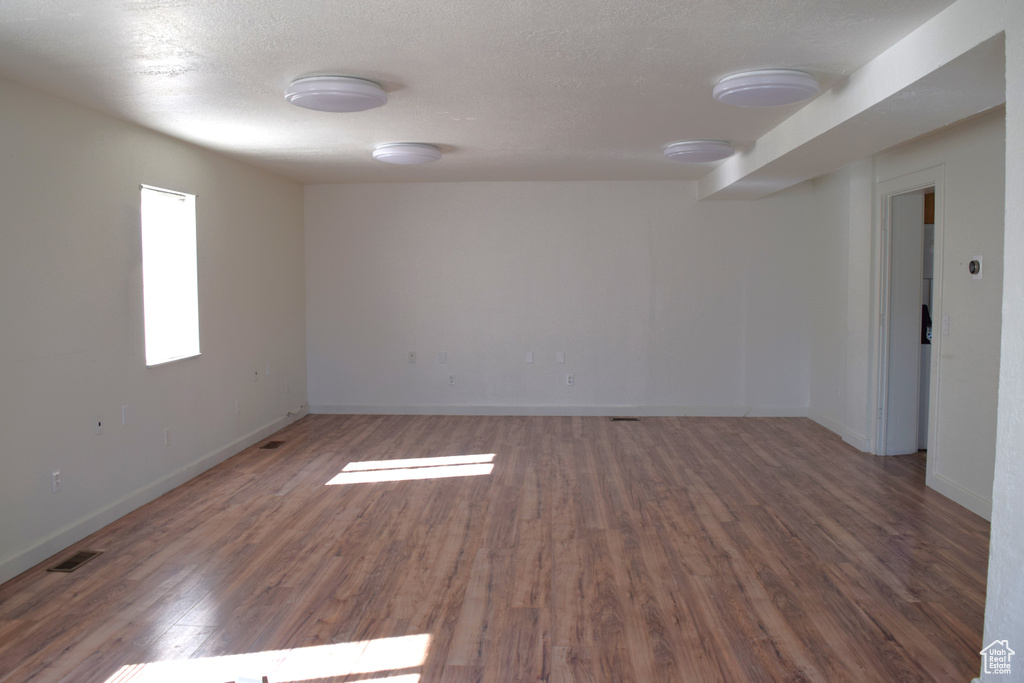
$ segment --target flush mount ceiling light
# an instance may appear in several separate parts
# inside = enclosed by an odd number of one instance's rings
[[[314,110],[330,112],[357,112],[381,106],[387,102],[387,94],[378,83],[366,79],[344,76],[313,76],[296,80],[289,85],[285,93],[286,100],[294,105]]]
[[[722,79],[713,89],[713,98],[722,103],[745,107],[765,107],[787,105],[814,97],[820,92],[820,86],[813,76],[805,72],[790,70],[761,70],[735,74]]]
[[[433,145],[421,143],[388,143],[379,145],[375,148],[372,154],[373,158],[379,161],[396,164],[410,165],[430,163],[439,160],[442,156],[441,150]]]
[[[688,163],[701,163],[721,160],[733,155],[734,149],[729,142],[718,140],[695,140],[676,142],[668,145],[664,151],[664,156],[673,161]]]

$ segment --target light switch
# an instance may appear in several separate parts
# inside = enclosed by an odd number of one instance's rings
[[[565,362],[565,353],[562,351],[558,351],[556,354],[556,362],[559,364],[564,364]]]
[[[437,360],[438,364],[446,364],[446,353],[444,352],[439,352],[437,356]]]
[[[527,353],[526,351],[526,358],[525,363],[530,364],[534,363],[534,355],[532,351],[528,351]]]
[[[949,320],[948,316],[943,316],[941,322],[941,331],[943,335],[947,335],[949,332]]]

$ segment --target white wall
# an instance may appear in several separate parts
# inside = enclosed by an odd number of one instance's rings
[[[1001,338],[1001,357],[991,536],[984,643],[988,644],[997,639],[1006,639],[1017,654],[1012,661],[1013,676],[996,675],[985,677],[985,681],[1024,680],[1024,572],[1020,571],[1024,563],[1024,411],[1024,270],[1020,267],[1024,262],[1024,189],[1024,3],[1009,0],[1006,4],[1006,122],[1005,167],[1007,191],[1005,197],[1004,269]]]
[[[939,384],[936,442],[929,444],[929,484],[988,519],[991,515],[991,497],[994,467],[1000,345],[1000,327],[1003,277],[1004,157],[1005,132],[1004,113],[1001,109],[949,131],[876,157],[876,178],[881,182],[941,164],[943,183],[941,202],[942,244],[936,244],[936,262],[942,267],[941,306],[933,315],[933,320],[949,317],[949,334],[933,329],[940,337],[937,348],[940,352],[939,375],[932,378]],[[983,255],[984,271],[981,280],[972,279],[966,268],[973,255]]]
[[[863,353],[865,344],[877,347],[878,235],[863,210],[873,198],[863,191],[865,175],[873,169],[875,181],[880,183],[929,168],[942,177],[942,205],[937,207],[943,227],[942,251],[935,256],[942,271],[941,310],[933,311],[937,335],[941,315],[950,317],[950,333],[940,339],[941,359],[938,386],[937,440],[929,448],[929,484],[983,516],[990,516],[995,446],[1003,268],[1002,261],[1004,174],[1004,115],[1001,109],[877,156],[869,163],[857,162],[815,181],[816,250],[835,270],[822,273],[815,301],[810,355],[812,360],[810,415],[866,451],[873,437],[874,385],[875,348]],[[974,281],[967,272],[967,263],[974,254],[984,256],[984,278]],[[849,324],[856,315],[863,323]]]
[[[0,581],[5,580],[285,424],[286,413],[306,402],[302,217],[302,194],[300,185],[8,82],[0,82],[0,204],[3,208],[0,261]],[[139,183],[197,193],[201,357],[150,368],[144,364],[139,221]],[[61,471],[62,491],[51,493],[51,473]],[[93,417],[103,418],[103,434],[94,435]],[[121,405],[128,405],[128,425],[121,425]],[[164,447],[164,428],[170,429],[170,446]]]
[[[841,435],[846,428],[845,418],[847,283],[848,279],[847,258],[851,200],[850,191],[852,168],[847,166],[835,172],[814,181],[814,217],[815,229],[811,234],[811,247],[815,257],[809,261],[815,286],[809,290],[808,301],[810,308],[809,347],[810,372],[809,393],[810,417]]]
[[[808,231],[814,206],[808,184],[759,202],[696,202],[694,183],[657,182],[527,183],[308,186],[306,190],[307,342],[312,410],[322,412],[432,412],[804,414],[808,398],[807,305]],[[416,365],[406,363],[409,350],[418,353]],[[554,363],[558,350],[566,353],[565,365]],[[565,374],[574,373],[576,386],[566,387]],[[535,364],[525,364],[526,352],[534,351]],[[439,352],[446,352],[447,364],[437,364]],[[456,375],[456,386],[447,386],[448,374]]]
[[[863,451],[871,449],[872,403],[871,363],[875,353],[873,283],[872,254],[874,159],[866,159],[849,164],[834,172],[815,180],[815,228],[812,233],[816,272],[811,301],[813,326],[810,341],[811,370],[809,416],[843,437],[845,441]]]

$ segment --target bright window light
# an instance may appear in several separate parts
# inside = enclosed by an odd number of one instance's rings
[[[345,466],[341,472],[325,485],[332,485],[419,480],[488,475],[492,472],[494,454],[482,454],[478,455],[444,456],[437,457],[353,462]]]
[[[200,355],[199,337],[196,221],[194,195],[144,186],[141,190],[141,216],[146,362],[149,366]]]
[[[418,683],[421,674],[408,670],[420,668],[425,662],[430,641],[429,633],[374,640],[243,654],[125,665],[104,683],[154,683],[170,681],[187,681],[191,683],[221,683],[246,679],[260,681],[264,675],[274,683],[287,683],[362,674],[383,674],[371,679],[374,683]]]

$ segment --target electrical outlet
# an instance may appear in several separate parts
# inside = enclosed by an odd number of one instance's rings
[[[55,493],[59,492],[61,489],[61,485],[60,470],[52,470],[52,492]]]
[[[164,439],[164,443],[165,447],[169,446],[170,444],[169,428],[164,428],[163,433]]]
[[[448,377],[448,386],[455,386],[456,384],[456,378],[455,374],[449,374]]]
[[[235,405],[235,413],[236,415],[240,414],[240,401],[236,400]]]
[[[122,426],[126,426],[128,423],[128,411],[129,405],[122,405]]]
[[[571,374],[571,373],[566,375],[566,385],[569,386],[574,386],[574,374]]]
[[[409,364],[415,364],[416,362],[416,353],[413,351],[409,351],[411,352],[408,352],[407,360]]]

